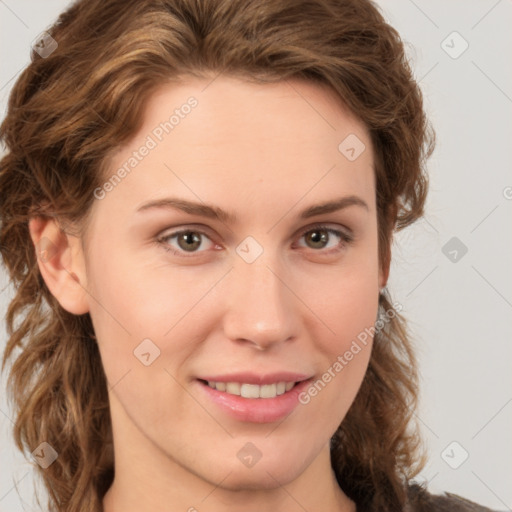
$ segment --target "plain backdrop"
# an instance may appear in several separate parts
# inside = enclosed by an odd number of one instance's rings
[[[393,300],[401,303],[417,347],[421,373],[421,403],[416,415],[428,448],[429,462],[417,480],[428,481],[431,492],[453,492],[497,510],[509,510],[512,506],[512,390],[511,380],[512,346],[512,171],[512,30],[512,2],[508,0],[380,0],[379,4],[388,22],[397,29],[405,43],[414,73],[424,92],[426,108],[438,136],[437,148],[428,166],[431,183],[425,218],[397,235],[393,245],[393,262],[388,286]],[[0,111],[3,119],[9,92],[19,73],[28,64],[30,44],[70,2],[64,0],[0,0]],[[5,372],[0,389],[0,512],[38,511],[34,497],[35,472],[15,447],[11,435],[13,415],[5,398]],[[12,293],[2,268],[0,274],[0,351],[5,347],[6,335],[3,318]]]

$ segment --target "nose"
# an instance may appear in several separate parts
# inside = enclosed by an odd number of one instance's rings
[[[263,351],[290,340],[296,336],[300,323],[298,315],[298,306],[300,302],[294,295],[289,276],[283,267],[270,262],[266,258],[260,257],[254,262],[249,264],[241,260],[236,262],[234,267],[229,276],[227,290],[226,313],[224,323],[224,335],[234,342],[247,344],[257,350]]]

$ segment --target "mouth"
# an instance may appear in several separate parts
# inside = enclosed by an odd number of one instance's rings
[[[200,388],[207,401],[215,406],[221,414],[225,414],[239,421],[254,423],[270,423],[282,420],[288,416],[299,404],[298,396],[309,384],[313,378],[305,375],[286,373],[282,373],[271,376],[263,377],[252,374],[241,374],[226,376],[209,376],[196,379],[196,383]]]

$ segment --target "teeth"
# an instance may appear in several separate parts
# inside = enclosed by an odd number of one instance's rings
[[[241,385],[238,383],[232,382],[228,382],[230,383],[226,383],[226,392],[230,394],[239,395],[241,394]]]
[[[295,382],[284,382],[284,381],[271,384],[261,385],[261,386],[253,384],[232,382],[220,382],[208,381],[208,386],[219,391],[244,397],[245,398],[273,398],[293,389]]]
[[[217,390],[222,391],[226,391],[226,383],[222,382],[218,382],[217,384],[216,382],[214,386]]]
[[[259,393],[259,397],[264,398],[272,398],[277,396],[277,388],[276,384],[271,384],[267,385],[264,385],[260,387]]]
[[[245,398],[259,398],[259,394],[260,388],[258,385],[246,384],[242,384],[240,388],[240,395]]]

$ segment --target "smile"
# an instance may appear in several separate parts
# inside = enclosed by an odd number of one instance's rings
[[[270,423],[283,420],[287,416],[299,405],[298,395],[310,384],[313,376],[290,372],[281,372],[263,376],[246,372],[228,375],[217,375],[203,376],[194,380],[206,402],[214,405],[221,414],[229,416],[238,421],[256,423]]]

